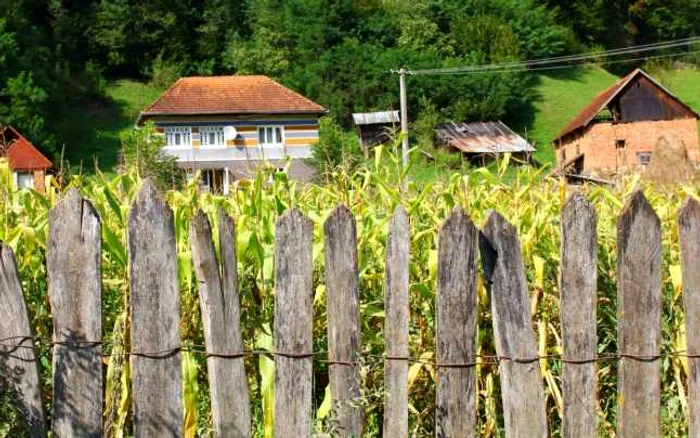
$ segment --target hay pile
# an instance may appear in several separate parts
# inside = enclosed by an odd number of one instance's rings
[[[697,172],[689,158],[683,141],[671,134],[663,134],[658,139],[655,150],[652,155],[650,163],[647,165],[642,177],[646,181],[659,184],[669,184],[689,181],[697,178]]]

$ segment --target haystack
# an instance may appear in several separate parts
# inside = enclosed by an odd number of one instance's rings
[[[659,184],[668,184],[684,182],[697,178],[697,172],[689,158],[683,141],[672,134],[662,134],[658,139],[655,150],[652,155],[650,163],[647,165],[642,177],[646,181]]]

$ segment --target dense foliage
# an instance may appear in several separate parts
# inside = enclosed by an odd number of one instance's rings
[[[390,0],[211,0],[199,1],[73,0],[0,0],[0,124],[12,123],[48,153],[59,154],[62,148],[74,149],[70,113],[78,109],[99,109],[106,77],[148,78],[163,88],[182,74],[262,73],[270,75],[329,108],[340,125],[349,124],[349,112],[397,107],[397,78],[388,71],[403,66],[418,69],[540,58],[598,47],[612,47],[691,36],[698,33],[698,3],[692,0],[665,1],[657,0],[575,1],[541,0],[424,0],[407,2]],[[417,77],[410,80],[412,109],[422,97],[434,104],[445,118],[459,119],[490,118],[518,119],[533,99],[533,76],[518,74]]]
[[[246,349],[270,348],[274,295],[274,226],[276,218],[295,205],[314,221],[314,324],[315,350],[327,349],[322,224],[338,203],[346,203],[357,219],[362,324],[363,376],[363,405],[368,415],[368,436],[378,436],[381,430],[384,338],[383,288],[386,235],[390,215],[397,205],[403,205],[409,213],[412,231],[410,271],[410,356],[431,359],[434,353],[438,228],[456,205],[465,208],[478,226],[482,226],[490,209],[496,209],[517,226],[527,270],[533,314],[533,327],[541,355],[561,353],[558,282],[559,215],[569,189],[559,181],[525,168],[506,185],[502,178],[508,163],[502,163],[495,173],[482,168],[469,175],[456,174],[446,182],[422,186],[411,182],[402,194],[398,158],[378,156],[373,165],[359,167],[353,174],[342,169],[329,173],[332,185],[299,187],[283,174],[259,175],[253,182],[240,184],[228,198],[197,193],[195,184],[189,184],[183,191],[169,191],[164,197],[174,211],[181,293],[181,335],[185,343],[201,344],[203,336],[187,229],[191,217],[199,207],[212,217],[220,205],[236,219],[243,335]],[[140,181],[134,172],[112,177],[75,177],[71,180],[93,204],[101,215],[103,230],[103,287],[104,337],[115,345],[107,364],[106,421],[109,437],[130,430],[128,362],[124,360],[117,345],[128,336],[128,279],[125,226],[128,211]],[[51,338],[52,324],[46,289],[47,211],[58,201],[65,188],[50,187],[46,198],[32,191],[15,191],[6,166],[0,166],[0,238],[15,250],[35,334],[44,339]],[[598,330],[599,353],[616,353],[617,327],[615,261],[615,224],[625,199],[639,182],[633,179],[617,189],[583,185],[581,189],[597,210],[599,235]],[[646,188],[646,192],[663,225],[663,352],[685,350],[676,214],[683,196],[700,194],[695,185],[661,190]],[[662,358],[662,408],[663,436],[683,436],[687,426],[685,387],[689,363],[678,357]],[[187,353],[183,360],[188,431],[205,435],[211,432],[205,358]],[[434,436],[435,369],[427,363],[414,363],[410,370],[410,429],[418,436]],[[481,436],[503,436],[498,369],[485,364],[478,367],[478,431]],[[270,426],[272,360],[264,357],[246,359],[255,421],[255,436],[263,437]],[[611,436],[616,426],[616,361],[599,363],[599,435]],[[556,359],[540,363],[547,396],[549,427],[555,437],[560,432],[562,410],[561,365]],[[314,427],[326,431],[332,428],[325,391],[328,383],[327,365],[321,361],[314,364]],[[488,294],[482,282],[478,283],[479,319],[478,354],[495,354]],[[51,377],[50,349],[42,349],[41,368],[46,407],[50,409]],[[9,412],[1,417],[0,431],[8,430],[18,419]],[[0,406],[9,406],[3,398]]]

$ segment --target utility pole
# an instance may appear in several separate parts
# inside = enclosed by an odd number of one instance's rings
[[[405,77],[407,72],[403,67],[398,70],[400,82],[400,109],[402,144],[402,164],[404,169],[406,169],[408,165],[408,152],[409,150],[408,133],[407,99],[406,94],[406,81]]]

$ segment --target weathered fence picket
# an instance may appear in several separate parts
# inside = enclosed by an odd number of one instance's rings
[[[4,341],[0,347],[0,377],[3,381],[0,386],[5,385],[15,393],[18,412],[26,421],[31,438],[41,438],[46,436],[46,429],[41,398],[41,392],[38,368],[31,328],[14,255],[10,247],[0,242],[0,337]]]
[[[132,388],[134,436],[139,437],[181,437],[183,423],[182,374],[180,349],[179,318],[179,292],[176,245],[172,210],[165,205],[160,195],[150,181],[146,180],[139,191],[128,217],[128,241],[130,265],[130,295]]]
[[[207,353],[207,366],[210,389],[212,420],[215,437],[236,437],[245,438],[251,436],[251,424],[249,398],[249,390],[242,356],[238,357],[244,349],[240,328],[240,310],[237,285],[237,268],[235,242],[235,223],[222,209],[219,213],[220,268],[217,262],[210,221],[200,209],[190,223],[190,236],[194,266],[199,286],[200,305]]]
[[[491,293],[491,304],[496,351],[501,360],[499,366],[501,381],[505,429],[506,437],[516,437],[531,438],[547,436],[547,422],[543,383],[538,358],[539,356],[533,331],[527,284],[517,230],[498,213],[491,212],[480,239],[481,256],[487,285]]]
[[[98,437],[102,435],[103,385],[101,351],[102,332],[101,295],[101,226],[99,217],[90,203],[82,198],[77,189],[72,188],[60,202],[50,211],[49,218],[47,266],[48,288],[54,325],[52,430],[55,437]]]
[[[297,209],[293,209],[277,220],[276,228],[275,249],[275,312],[274,327],[275,365],[275,437],[302,437],[311,436],[312,429],[313,317],[313,226],[310,220],[301,214]]]
[[[563,396],[566,401],[563,408],[563,438],[578,438],[595,437],[597,433],[596,397],[597,391],[596,363],[592,360],[597,355],[597,271],[597,245],[596,218],[592,206],[586,202],[581,195],[574,195],[566,204],[562,212],[561,229],[561,261],[559,279],[561,298],[560,312],[563,349]]]
[[[489,296],[499,371],[506,437],[546,437],[547,412],[522,255],[516,229],[494,211],[480,233],[463,210],[456,208],[443,224],[438,234],[435,333],[436,400],[435,425],[437,437],[467,437],[477,435],[477,325],[477,251],[479,249]],[[253,431],[245,357],[262,354],[275,360],[274,434],[278,437],[313,437],[313,345],[314,287],[313,223],[295,208],[277,219],[274,261],[274,351],[245,351],[240,326],[235,223],[223,210],[218,212],[219,256],[214,247],[212,224],[201,210],[190,221],[190,239],[205,338],[214,435],[249,438]],[[128,216],[130,344],[115,343],[113,353],[131,357],[132,429],[136,437],[164,436],[179,437],[183,435],[183,401],[177,249],[173,213],[150,182],[145,180]],[[97,212],[73,188],[49,213],[49,238],[47,248],[47,282],[54,326],[51,430],[56,437],[103,435],[103,387],[101,291],[101,223]],[[661,222],[640,190],[632,195],[617,222],[618,330],[618,437],[660,436],[661,352]],[[563,409],[563,437],[584,438],[596,436],[597,360],[597,239],[595,210],[579,195],[573,195],[562,210],[560,267]],[[329,379],[333,403],[330,422],[335,436],[363,436],[366,416],[362,407],[360,303],[356,220],[346,206],[337,206],[324,225]],[[410,230],[407,212],[399,206],[390,221],[386,250],[384,398],[383,437],[409,437],[409,274]],[[0,241],[0,384],[17,392],[13,400],[32,437],[46,437],[47,426],[42,403],[37,349],[44,340],[34,338],[13,251]],[[700,270],[696,259],[700,253],[700,202],[687,198],[678,215],[688,361],[689,436],[700,436]]]
[[[476,430],[476,410],[475,406],[476,386],[476,344],[477,320],[476,265],[478,231],[469,218],[461,209],[457,208],[451,214],[440,229],[438,240],[438,273],[436,299],[436,361],[438,372],[436,392],[436,437],[441,438],[466,438],[474,435]]]
[[[700,203],[689,196],[685,201],[678,215],[678,229],[682,270],[684,316],[686,328],[687,355],[692,356],[687,358],[689,366],[688,384],[689,424],[688,436],[693,437],[700,436],[700,298],[700,264],[697,259],[700,254]]]
[[[358,283],[359,279],[356,230],[355,219],[347,208],[341,205],[334,210],[324,224],[325,246],[325,265],[329,358],[329,375],[331,396],[334,404],[333,414],[339,426],[339,437],[363,436],[364,420],[364,413],[360,405],[361,387],[359,363],[360,341],[360,316]]]
[[[409,222],[406,212],[402,207],[397,207],[390,223],[386,251],[385,300],[385,315],[384,334],[386,345],[386,356],[384,373],[385,385],[383,436],[387,438],[408,438],[408,390],[409,322],[409,261],[410,239]]]
[[[618,350],[621,355],[618,371],[618,434],[619,438],[646,437],[651,438],[660,436],[660,370],[661,362],[659,358],[661,343],[661,238],[660,221],[641,191],[636,191],[628,201],[618,221],[617,238],[618,336]],[[648,356],[644,358],[630,357],[626,355]]]

